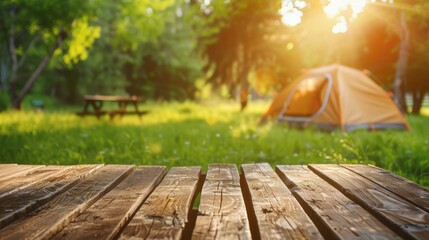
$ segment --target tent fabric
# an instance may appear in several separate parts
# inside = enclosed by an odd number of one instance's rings
[[[367,129],[371,130],[382,129],[399,129],[408,130],[409,126],[406,121],[404,116],[399,110],[388,94],[362,71],[341,65],[337,64],[309,70],[276,95],[271,105],[261,119],[263,121],[271,117],[277,117],[279,121],[287,122],[293,126],[301,126],[314,125],[320,129],[331,130],[338,128],[347,131],[359,129]]]

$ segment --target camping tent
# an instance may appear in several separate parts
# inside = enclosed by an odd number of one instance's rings
[[[333,130],[337,128],[347,131],[364,128],[372,130],[379,129],[401,129],[405,130],[409,128],[405,118],[391,99],[389,94],[385,91],[372,80],[362,71],[341,65],[336,64],[309,70],[281,91],[274,99],[266,113],[262,116],[261,121],[265,120],[269,117],[277,117],[279,121],[287,122],[293,126],[304,127],[308,125],[314,125],[319,128],[325,130]]]

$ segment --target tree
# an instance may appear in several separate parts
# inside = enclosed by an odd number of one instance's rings
[[[246,106],[249,86],[249,73],[253,71],[259,66],[277,61],[281,58],[279,53],[286,49],[286,44],[282,41],[277,41],[283,37],[279,32],[282,26],[279,26],[280,20],[279,10],[281,5],[281,1],[252,0],[240,1],[214,1],[207,5],[203,3],[199,6],[205,19],[205,23],[204,28],[209,29],[204,32],[200,39],[200,45],[204,56],[207,60],[207,64],[204,69],[209,76],[207,81],[217,89],[224,85],[228,86],[230,98],[233,98],[236,94],[238,88],[241,87],[240,94],[242,109]]]
[[[412,90],[413,94],[413,103],[412,112],[417,113],[420,111],[421,103],[424,97],[425,88],[419,89],[415,88],[418,77],[416,77],[416,73],[423,73],[422,69],[426,68],[425,55],[420,55],[418,49],[425,49],[426,39],[418,39],[418,33],[426,32],[428,20],[426,12],[429,5],[426,1],[419,0],[395,1],[394,7],[389,9],[391,13],[397,20],[393,27],[394,32],[399,36],[399,44],[398,57],[393,85],[394,98],[398,106],[403,113],[407,113],[408,111],[405,96],[407,88]],[[415,77],[413,81],[412,80],[414,87],[408,87],[407,75]],[[415,28],[413,29],[409,27],[414,25],[420,26],[420,30]],[[417,55],[418,57],[412,56],[411,54]],[[414,73],[410,73],[411,69]],[[419,61],[419,59],[424,61]]]
[[[398,33],[400,40],[399,51],[399,55],[398,60],[396,66],[396,71],[393,86],[394,97],[399,108],[403,113],[407,113],[407,105],[405,99],[405,89],[407,70],[410,52],[410,33],[407,22],[406,17],[406,10],[401,10],[399,14],[400,16],[400,23],[398,26]]]
[[[192,28],[194,20],[192,17],[193,10],[191,4],[183,0],[176,1],[159,1],[168,4],[160,5],[156,5],[154,1],[150,1],[150,15],[142,16],[148,11],[140,12],[135,12],[136,18],[129,21],[142,21],[142,17],[146,18],[142,24],[132,24],[139,26],[138,34],[147,35],[142,39],[136,39],[132,47],[132,51],[126,50],[122,53],[127,56],[127,60],[122,63],[122,71],[128,83],[126,90],[128,93],[136,95],[143,95],[147,98],[161,99],[165,99],[169,100],[173,99],[180,100],[194,98],[196,89],[194,83],[200,74],[201,65],[200,60],[196,55],[195,49],[196,41],[196,35]],[[152,28],[157,31],[146,31]],[[135,30],[130,33],[135,35]]]
[[[417,37],[427,31],[427,26],[428,20],[426,12],[429,5],[427,1],[419,0],[412,0],[402,1],[398,0],[393,3],[387,4],[380,4],[376,5],[379,12],[384,11],[385,21],[390,22],[386,27],[398,37],[397,48],[397,59],[395,65],[395,72],[392,86],[394,95],[394,99],[400,110],[404,113],[408,112],[405,95],[407,90],[411,90],[413,94],[413,103],[412,112],[417,113],[419,112],[425,91],[425,86],[418,83],[422,81],[419,75],[423,73],[425,68],[427,58],[421,53],[428,49],[425,46],[427,40]],[[411,75],[413,78],[411,81],[408,79]]]
[[[427,66],[429,59],[427,52],[429,51],[429,43],[428,39],[429,35],[429,19],[426,12],[429,7],[429,3],[425,1],[421,1],[414,6],[409,14],[410,18],[408,20],[412,37],[410,40],[411,47],[407,75],[407,79],[406,90],[412,94],[412,104],[411,113],[416,114],[420,114],[420,112],[425,95],[429,90],[429,70]]]
[[[32,88],[35,82],[45,69],[54,55],[64,55],[64,61],[68,63],[76,62],[87,57],[87,49],[91,47],[92,43],[97,36],[97,28],[87,25],[90,15],[92,6],[90,1],[81,1],[67,0],[59,1],[55,0],[49,1],[27,0],[5,0],[0,3],[1,18],[0,35],[7,53],[1,55],[2,61],[9,68],[7,82],[4,87],[8,89],[9,95],[14,109],[20,109],[22,101]]]
[[[102,20],[102,35],[95,45],[91,63],[85,63],[85,78],[89,77],[93,82],[81,84],[99,84],[103,87],[90,88],[86,90],[112,93],[114,87],[119,91],[133,95],[142,95],[146,98],[167,99],[177,99],[192,98],[195,93],[194,82],[197,78],[201,68],[199,59],[195,57],[195,34],[192,29],[191,4],[184,0],[170,1],[161,0],[155,1],[137,0],[119,2],[115,1],[103,1],[100,5],[97,12],[97,18]]]
[[[405,100],[406,80],[409,65],[409,61],[411,50],[411,36],[409,24],[410,19],[416,17],[422,17],[422,14],[418,10],[424,3],[424,1],[416,0],[412,0],[402,1],[398,0],[398,1],[387,3],[384,1],[373,1],[370,3],[366,3],[372,5],[376,8],[375,12],[384,17],[379,17],[380,21],[389,22],[385,25],[389,32],[390,31],[397,35],[398,39],[397,46],[398,51],[395,69],[394,80],[392,85],[394,98],[400,110],[405,113],[407,112],[407,105]],[[350,9],[343,10],[345,15],[350,13],[347,13]],[[327,4],[329,4],[333,1],[328,1]]]

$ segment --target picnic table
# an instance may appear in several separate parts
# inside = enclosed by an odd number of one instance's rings
[[[138,104],[142,101],[142,97],[133,96],[127,97],[129,96],[118,96],[96,95],[85,95],[84,98],[84,107],[82,112],[76,113],[80,116],[88,116],[92,115],[98,118],[106,114],[110,115],[110,119],[112,119],[117,115],[122,116],[128,114],[135,114],[141,117],[141,115],[145,114],[149,111],[140,111],[138,108]],[[114,102],[118,103],[118,109],[114,110],[104,110],[103,107],[105,102]],[[134,110],[127,110],[128,105],[134,106]]]
[[[242,164],[240,172],[235,164],[209,164],[207,173],[202,172],[201,167],[173,167],[169,169],[163,166],[97,165],[49,166],[5,164],[0,166],[0,239],[224,239],[429,239],[429,190],[394,174],[374,166],[362,165],[280,165],[273,169],[268,163]]]

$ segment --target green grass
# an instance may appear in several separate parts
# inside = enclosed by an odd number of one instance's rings
[[[309,129],[302,131],[288,128],[284,125],[269,123],[263,126],[256,125],[258,119],[268,104],[253,102],[245,112],[239,112],[237,103],[205,103],[201,104],[189,103],[147,103],[140,107],[151,111],[139,121],[139,117],[129,116],[111,121],[106,117],[98,120],[94,117],[79,118],[72,113],[79,109],[70,109],[40,112],[30,111],[0,113],[0,163],[39,164],[79,164],[90,163],[121,164],[181,166],[199,165],[206,168],[209,163],[233,163],[237,164],[259,162],[267,162],[273,165],[282,164],[334,163],[357,163],[374,164],[429,187],[429,116],[409,116],[409,122],[413,129],[411,132],[391,131],[372,132],[362,131],[346,133],[338,131],[330,133]]]

